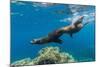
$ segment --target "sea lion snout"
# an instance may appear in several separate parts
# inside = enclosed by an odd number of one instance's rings
[[[83,16],[81,16],[80,15],[79,20],[81,20],[85,17]]]

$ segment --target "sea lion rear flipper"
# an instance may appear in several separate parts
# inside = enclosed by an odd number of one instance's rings
[[[53,41],[60,44],[62,44],[62,40],[61,39],[57,39]]]

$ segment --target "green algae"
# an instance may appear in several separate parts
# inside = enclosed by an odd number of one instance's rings
[[[55,47],[49,46],[50,47],[46,47],[42,49],[38,52],[38,56],[37,57],[33,59],[29,58],[27,58],[13,62],[11,65],[13,67],[23,66],[30,65],[38,65],[51,64],[56,64],[67,63],[71,63],[76,62],[76,61],[72,55],[66,52],[64,52],[60,51],[60,48],[59,47]]]

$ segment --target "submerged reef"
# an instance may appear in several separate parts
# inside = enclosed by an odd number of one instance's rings
[[[37,65],[50,64],[56,64],[65,63],[69,63],[76,62],[76,61],[73,56],[66,52],[64,52],[60,51],[60,48],[58,47],[54,47],[48,46],[50,47],[46,47],[40,50],[37,57],[33,59],[29,58],[27,58],[20,60],[16,61],[10,65],[13,67],[23,66],[28,65]]]

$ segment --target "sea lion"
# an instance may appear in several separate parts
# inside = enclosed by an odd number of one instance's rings
[[[80,31],[83,27],[84,26],[87,24],[82,24],[83,18],[83,16],[80,16],[75,22],[68,26],[67,26],[60,28],[64,31],[62,32],[69,34],[72,38],[73,34],[74,34]]]
[[[63,27],[56,30],[50,33],[46,36],[38,39],[34,39],[30,42],[33,44],[44,44],[48,43],[53,42],[61,44],[63,42],[61,41],[63,40],[59,39],[62,35],[67,33],[68,34],[72,37],[74,33],[76,33],[80,31],[87,23],[83,24],[82,25],[83,17],[84,16],[80,16],[76,21],[68,26]]]
[[[35,39],[34,39],[29,43],[36,44],[44,44],[48,43],[53,42],[61,44],[62,42],[62,40],[58,38],[63,34],[62,31],[63,30],[56,30],[54,31],[51,33],[50,33],[46,36],[41,38]]]

